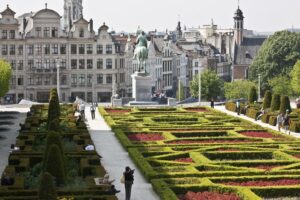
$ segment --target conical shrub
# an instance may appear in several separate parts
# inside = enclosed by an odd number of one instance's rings
[[[271,104],[272,98],[271,92],[269,90],[267,91],[266,92],[264,96],[263,106],[263,110],[264,109],[270,108]]]
[[[40,177],[40,181],[38,193],[38,199],[41,200],[56,200],[57,198],[56,188],[55,187],[53,177],[47,172],[43,172]]]
[[[62,142],[62,139],[59,133],[52,131],[50,132],[48,132],[46,140],[46,146],[44,154],[44,157],[47,157],[48,153],[49,150],[52,145],[57,145],[59,148],[62,154],[64,154]]]
[[[50,97],[48,111],[48,122],[47,120],[48,127],[49,129],[49,125],[54,119],[58,119],[59,121],[60,113],[60,108],[59,101],[56,89],[52,89],[50,93]]]
[[[291,111],[290,101],[288,96],[283,96],[281,97],[280,106],[280,112],[282,113],[286,113],[286,110],[289,110],[290,113]]]
[[[271,111],[275,111],[279,110],[280,106],[280,95],[278,94],[273,94],[272,96],[271,107]]]
[[[255,103],[253,102],[257,101],[257,92],[255,87],[251,87],[249,94],[248,101],[249,99],[249,103]]]

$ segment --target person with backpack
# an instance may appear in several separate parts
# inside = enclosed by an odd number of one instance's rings
[[[131,196],[131,192],[132,186],[134,179],[134,175],[133,177],[134,171],[134,169],[131,169],[131,168],[127,166],[125,169],[125,172],[123,173],[125,188],[126,200],[130,200]]]

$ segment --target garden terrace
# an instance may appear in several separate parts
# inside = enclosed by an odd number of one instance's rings
[[[62,157],[64,165],[66,179],[64,184],[54,186],[56,187],[58,197],[70,197],[78,199],[117,200],[116,196],[109,193],[108,189],[111,185],[95,185],[94,178],[104,176],[106,172],[100,162],[100,156],[94,151],[87,151],[83,148],[89,144],[93,144],[84,121],[76,125],[75,121],[74,112],[72,105],[60,105],[59,131],[58,135],[61,140],[61,150],[63,153]],[[40,174],[43,170],[46,151],[46,145],[50,134],[47,128],[47,121],[48,105],[36,105],[31,107],[31,115],[26,119],[25,124],[20,131],[17,137],[16,144],[20,149],[11,152],[8,160],[8,164],[3,172],[10,178],[10,183],[1,184],[0,189],[0,199],[8,200],[17,199],[28,199],[33,200],[38,199],[39,180]]]
[[[142,171],[145,176],[152,184],[154,188],[163,200],[168,200],[198,197],[226,198],[227,196],[243,200],[255,200],[286,197],[300,197],[300,141],[275,131],[263,128],[244,120],[235,118],[209,108],[199,107],[201,108],[164,108],[146,109],[132,108],[130,112],[119,114],[110,114],[100,107],[100,112],[116,134],[122,144],[128,151],[130,155]],[[246,185],[241,188],[237,185]],[[139,136],[137,140],[134,136]]]

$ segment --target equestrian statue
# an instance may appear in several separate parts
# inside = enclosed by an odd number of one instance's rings
[[[136,40],[136,44],[134,52],[134,56],[133,58],[138,60],[138,72],[141,72],[141,69],[146,75],[147,73],[146,66],[146,62],[148,58],[148,47],[147,49],[148,44],[147,44],[148,42],[145,34],[144,31],[140,31],[138,36]]]

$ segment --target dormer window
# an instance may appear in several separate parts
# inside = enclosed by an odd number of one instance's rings
[[[51,37],[58,37],[58,28],[54,27],[53,26],[51,33]]]
[[[83,38],[84,36],[84,29],[80,29],[79,33],[79,37]]]

